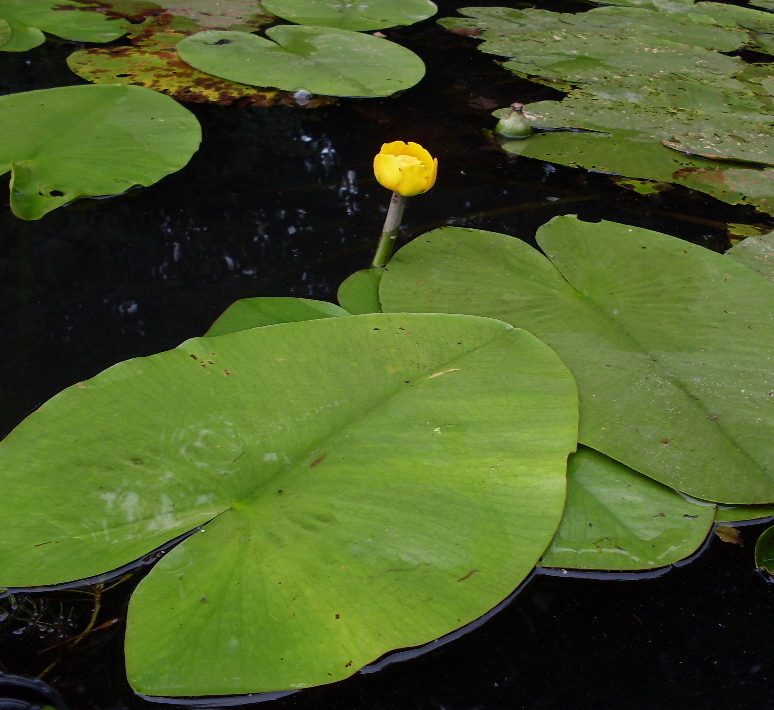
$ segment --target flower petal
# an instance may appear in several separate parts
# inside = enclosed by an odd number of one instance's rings
[[[374,158],[374,173],[377,180],[381,185],[390,190],[397,191],[397,187],[401,180],[401,169],[399,160],[397,155],[381,152]]]

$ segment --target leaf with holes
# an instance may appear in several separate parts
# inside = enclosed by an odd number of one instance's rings
[[[129,86],[73,86],[14,94],[0,97],[0,175],[11,171],[11,206],[15,215],[24,219],[38,219],[55,208],[81,197],[119,194],[136,185],[150,185],[185,165],[198,147],[201,137],[200,127],[195,117],[171,99],[144,88]]]

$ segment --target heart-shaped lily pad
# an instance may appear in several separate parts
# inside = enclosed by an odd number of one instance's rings
[[[354,2],[347,0],[263,0],[263,6],[272,13],[282,18],[299,24],[337,28],[355,31],[377,30],[398,25],[410,25],[433,16],[437,11],[437,6],[429,0],[365,0]]]
[[[610,222],[592,224],[569,216],[556,218],[540,229],[537,238],[548,259],[527,244],[503,234],[447,227],[419,237],[398,252],[390,263],[379,287],[383,311],[456,312],[496,317],[529,330],[552,346],[569,366],[578,381],[581,403],[580,441],[673,488],[703,499],[728,503],[766,503],[774,501],[774,290],[761,276],[723,256],[660,233]]]
[[[205,31],[183,39],[176,46],[183,61],[202,71],[240,83],[335,96],[369,97],[390,95],[413,86],[423,78],[425,70],[422,60],[411,51],[384,39],[345,30],[304,26],[279,25],[266,30],[268,39],[247,33],[223,31]]]
[[[217,337],[193,339],[168,352],[122,363],[61,393],[28,418],[0,444],[0,510],[6,531],[0,538],[0,587],[18,587],[69,581],[112,570],[199,525],[206,526],[166,554],[139,585],[129,607],[126,649],[128,676],[135,690],[150,695],[215,695],[291,689],[340,680],[392,649],[426,643],[479,617],[513,591],[536,564],[559,524],[565,497],[565,462],[577,439],[577,396],[573,379],[554,352],[534,336],[499,321],[466,316],[376,314],[272,325]]]
[[[24,219],[38,219],[55,208],[81,197],[119,194],[136,185],[150,185],[184,166],[198,147],[201,137],[199,124],[194,115],[169,98],[139,86],[93,86],[64,87],[0,96],[0,175],[12,170],[11,205],[14,214]]]

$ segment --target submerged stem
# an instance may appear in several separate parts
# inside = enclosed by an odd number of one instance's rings
[[[381,236],[372,264],[372,268],[384,268],[390,259],[394,250],[395,242],[405,207],[406,197],[396,192],[393,192]]]

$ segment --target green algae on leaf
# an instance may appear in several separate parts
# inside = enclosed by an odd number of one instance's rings
[[[263,6],[272,13],[284,19],[300,24],[336,28],[355,31],[377,30],[399,25],[410,25],[433,16],[437,11],[437,6],[429,0],[361,0],[357,2],[350,2],[346,0],[263,0]]]
[[[561,524],[550,546],[541,560],[540,566],[574,569],[618,571],[651,569],[670,565],[693,554],[702,544],[711,530],[715,517],[715,506],[693,501],[592,449],[582,447],[568,460],[568,484],[567,501]]]
[[[350,315],[350,313],[332,303],[308,299],[291,297],[256,297],[237,300],[215,322],[204,335],[215,336],[268,325]]]
[[[73,86],[13,94],[0,97],[0,174],[11,172],[11,209],[21,219],[38,219],[54,209],[79,198],[123,193],[135,185],[148,186],[183,167],[197,149],[201,138],[201,131],[197,120],[191,113],[169,98],[143,88],[128,86]]]
[[[723,256],[660,233],[610,222],[588,223],[569,217],[556,217],[538,231],[537,239],[546,256],[520,241],[502,234],[457,228],[441,228],[417,238],[394,255],[380,285],[380,299],[384,312],[456,312],[496,317],[535,334],[556,350],[577,378],[581,403],[580,441],[666,485],[702,499],[731,504],[774,502],[774,335],[774,288],[759,275]]]
[[[220,695],[292,689],[341,680],[390,650],[427,643],[477,618],[508,596],[533,569],[559,524],[564,503],[566,458],[577,442],[577,394],[573,378],[555,353],[531,334],[495,320],[456,315],[374,314],[282,324],[191,340],[170,351],[121,363],[51,399],[0,443],[0,507],[6,531],[0,538],[0,586],[19,587],[70,581],[113,570],[185,532],[206,525],[163,556],[133,594],[127,620],[126,660],[129,680],[136,691],[154,696]]]
[[[421,59],[411,51],[384,39],[345,30],[301,26],[279,25],[266,30],[267,38],[245,33],[208,31],[185,38],[177,46],[179,54],[184,61],[201,70],[230,80],[252,85],[269,86],[295,92],[301,90],[314,94],[361,97],[388,96],[415,85],[424,77],[425,68]]]

